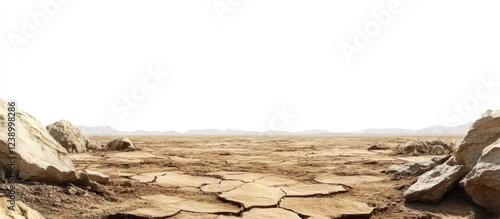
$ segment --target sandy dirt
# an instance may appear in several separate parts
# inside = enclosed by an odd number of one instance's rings
[[[19,182],[18,198],[47,217],[52,219],[83,218],[108,218],[108,215],[145,208],[163,209],[159,214],[171,214],[171,218],[237,218],[247,215],[260,215],[267,210],[255,208],[251,212],[236,200],[242,196],[235,188],[255,189],[263,193],[257,197],[242,197],[248,206],[263,204],[275,214],[285,211],[276,208],[276,201],[289,206],[302,202],[301,211],[314,213],[320,202],[336,202],[346,210],[355,205],[366,205],[374,209],[371,218],[486,218],[490,217],[484,210],[474,205],[461,189],[456,189],[439,204],[405,203],[402,192],[417,179],[412,177],[394,181],[381,171],[389,166],[415,159],[426,160],[433,156],[413,157],[406,155],[394,155],[391,150],[367,151],[370,145],[383,143],[392,148],[401,143],[417,139],[430,139],[434,137],[354,136],[337,136],[331,137],[293,136],[221,137],[205,136],[192,137],[184,136],[133,136],[129,138],[142,150],[129,152],[99,151],[70,155],[77,169],[87,169],[99,171],[110,176],[110,182],[104,186],[108,192],[97,194],[88,188],[71,185],[50,185],[42,183]],[[104,143],[121,136],[92,137]],[[283,190],[295,195],[284,200],[281,196]],[[448,141],[460,138],[454,135],[439,138]],[[278,187],[282,189],[266,190],[260,187]],[[298,214],[302,218],[308,218],[303,214]],[[245,195],[248,191],[238,190]]]

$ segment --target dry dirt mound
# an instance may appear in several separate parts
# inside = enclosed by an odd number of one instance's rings
[[[66,213],[71,212],[77,216],[76,218],[100,218],[95,215],[97,214],[102,215],[105,208],[113,199],[110,197],[100,195],[92,191],[92,188],[83,186],[76,186],[72,184],[63,185],[59,185],[36,182],[28,183],[17,183],[17,197],[16,205],[20,202],[22,202],[37,210],[48,219],[57,218],[70,218]],[[85,214],[79,214],[84,210],[90,210],[95,211],[92,213],[86,211]],[[5,192],[2,185],[0,188],[0,193]]]

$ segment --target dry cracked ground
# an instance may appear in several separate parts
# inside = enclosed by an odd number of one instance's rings
[[[99,195],[88,189],[71,185],[49,185],[41,183],[19,183],[18,198],[47,217],[56,219],[77,218],[162,218],[185,219],[230,219],[243,218],[248,219],[281,218],[286,219],[315,218],[481,218],[484,213],[482,209],[474,205],[460,189],[456,189],[439,204],[405,203],[403,193],[417,178],[411,177],[395,181],[380,171],[390,166],[416,160],[430,160],[432,156],[417,157],[396,155],[390,150],[368,151],[370,145],[382,143],[392,147],[409,140],[428,139],[433,137],[347,136],[321,137],[281,137],[277,136],[243,137],[134,136],[129,138],[142,150],[129,152],[101,151],[70,155],[78,170],[89,169],[110,175],[110,181],[105,185],[106,191]],[[118,136],[93,136],[101,142],[108,142]],[[460,138],[455,136],[440,138],[450,140]]]

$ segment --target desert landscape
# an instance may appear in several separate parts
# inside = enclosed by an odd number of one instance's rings
[[[0,102],[0,219],[500,219],[500,54],[499,1],[414,1],[410,0],[310,1],[275,0],[271,1],[227,0],[190,1],[177,0],[127,1],[116,0],[96,1],[44,0],[27,1],[0,1]]]
[[[85,136],[68,121],[63,120],[44,127],[30,114],[18,110],[16,123],[17,137],[15,175],[11,176],[7,159],[2,159],[1,165],[4,173],[1,190],[3,194],[0,214],[3,218],[54,219],[77,218],[175,218],[180,219],[281,218],[286,219],[303,218],[496,218],[495,186],[498,163],[487,160],[497,148],[499,112],[489,111],[473,124],[467,136],[372,136],[368,135],[334,136]],[[7,133],[2,130],[1,151],[2,158],[8,158]],[[0,101],[2,107],[1,126],[7,126],[7,103]],[[10,181],[14,176],[16,183]]]

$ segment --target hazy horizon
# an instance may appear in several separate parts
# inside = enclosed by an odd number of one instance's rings
[[[247,131],[271,130],[296,132],[315,129],[337,132],[359,131],[369,128],[419,129],[434,125],[455,126],[474,121],[488,109],[500,109],[500,79],[498,61],[500,57],[500,30],[496,29],[500,15],[496,11],[500,2],[430,1],[318,1],[314,2],[296,1],[170,1],[154,0],[138,4],[132,1],[72,1],[41,0],[36,2],[0,1],[0,32],[3,38],[0,44],[0,98],[4,100],[17,99],[19,108],[32,114],[45,125],[64,119],[78,125],[92,127],[109,125],[120,131],[150,130],[183,132],[194,129],[239,129]]]
[[[153,130],[141,129],[129,130],[125,130],[115,129],[118,131],[129,132],[137,131],[156,132],[175,132],[184,133],[188,131],[199,130],[213,130],[228,131],[232,130],[234,131],[239,130],[237,131],[252,132],[260,132],[258,131],[239,129],[231,129],[233,128],[225,129],[208,128],[206,129],[190,129],[185,131],[169,130]],[[365,131],[371,129],[378,129],[382,130],[387,129],[391,129],[412,130],[418,130],[427,128],[435,126],[441,126],[443,125],[430,125],[430,126],[418,128],[419,129],[407,129],[395,127],[389,128],[384,128],[368,127],[361,130],[351,130],[340,132],[337,133],[353,133]],[[77,124],[73,124],[73,125],[78,127],[95,128],[100,128],[109,127],[114,129],[116,128],[114,128],[110,126],[86,126]],[[308,130],[303,130],[293,131],[291,132],[296,132],[317,131],[325,131],[333,133],[336,133],[333,131],[318,129],[306,129]],[[466,126],[471,124],[473,122],[470,122],[459,125],[458,126]],[[442,126],[448,128],[457,127],[457,126]],[[272,130],[259,130],[262,131],[274,131]],[[281,131],[279,130],[274,130],[277,131]]]

